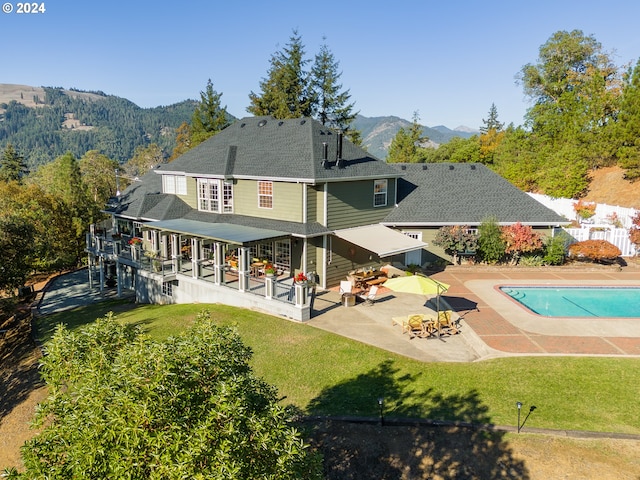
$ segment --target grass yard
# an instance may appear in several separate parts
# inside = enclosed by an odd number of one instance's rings
[[[74,328],[113,311],[122,322],[142,324],[151,337],[159,339],[179,332],[189,326],[199,311],[207,308],[220,325],[235,325],[243,340],[254,351],[253,366],[256,373],[278,388],[284,403],[295,405],[308,414],[346,415],[378,417],[378,397],[384,397],[384,413],[387,418],[422,418],[515,426],[517,421],[516,400],[523,403],[522,420],[532,404],[537,407],[525,424],[531,427],[570,430],[585,430],[640,434],[640,359],[579,357],[515,357],[468,364],[448,363],[422,363],[301,324],[252,311],[219,305],[151,305],[135,306],[122,302],[108,302],[40,319],[38,330],[40,337],[46,339],[60,321]]]

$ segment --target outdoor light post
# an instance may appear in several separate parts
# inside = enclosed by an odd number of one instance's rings
[[[378,399],[379,411],[380,421],[380,425],[383,426],[384,424],[383,408],[383,404],[384,400],[383,397],[379,397]]]
[[[517,431],[519,434],[521,430],[524,425],[531,414],[537,407],[534,405],[530,406],[529,412],[523,421],[521,425],[520,421],[522,402],[517,401],[519,402],[516,402],[516,406],[518,410],[518,422]]]

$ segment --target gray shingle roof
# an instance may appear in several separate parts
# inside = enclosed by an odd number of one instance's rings
[[[144,219],[165,220],[179,218],[187,214],[192,208],[175,195],[161,193],[161,176],[153,172],[149,172],[131,185],[121,195],[119,203],[112,207],[106,209],[107,212],[113,213],[135,219]]]
[[[482,164],[437,163],[433,164],[389,164],[405,175],[398,182],[398,205],[384,220],[384,225],[445,225],[450,224],[477,225],[493,215],[500,223],[513,223],[518,222],[531,225],[555,225],[568,223],[565,219],[543,205]]]
[[[343,168],[338,168],[336,161],[338,152],[339,134],[315,120],[308,118],[278,120],[271,117],[247,117],[237,121],[222,131],[168,164],[159,167],[157,171],[176,172],[196,175],[202,175],[282,179],[287,180],[324,181],[340,181],[346,179],[398,176],[400,173],[385,162],[376,158],[343,137],[342,144]],[[326,143],[327,160],[323,167],[324,150],[323,143]]]

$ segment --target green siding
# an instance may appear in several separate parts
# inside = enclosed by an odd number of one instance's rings
[[[346,228],[363,225],[373,224],[381,222],[393,207],[395,196],[395,179],[388,179],[387,207],[373,207],[373,180],[367,180],[352,182],[328,183],[328,223],[327,227],[333,229]]]
[[[198,198],[197,183],[197,179],[192,177],[187,177],[187,196],[179,196],[182,200],[186,202],[191,208],[198,209]]]
[[[303,205],[302,198],[304,185],[300,184],[283,182],[273,182],[273,209],[261,208],[258,207],[258,182],[253,180],[238,180],[234,186],[234,213],[242,215],[298,222],[303,222]]]

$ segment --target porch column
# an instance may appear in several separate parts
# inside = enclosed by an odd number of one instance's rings
[[[224,261],[225,263],[224,255],[224,251],[223,244],[219,242],[215,242],[213,245],[214,251],[214,283],[217,285],[222,285],[224,282]]]
[[[243,292],[249,290],[250,263],[250,249],[247,247],[239,247],[239,290]]]
[[[100,288],[100,292],[103,293],[104,289],[104,279],[105,281],[104,274],[104,261],[102,256],[99,256],[99,270]]]
[[[119,299],[122,295],[122,282],[123,282],[121,265],[119,261],[116,260],[116,277],[117,295]]]
[[[172,234],[172,271],[175,273],[180,271],[181,254],[180,249],[180,235],[176,234]]]
[[[168,244],[167,240],[168,236],[168,235],[164,234],[160,234],[160,254],[163,259],[167,259],[169,257]]]
[[[191,244],[192,278],[198,278],[200,273],[199,270],[199,263],[201,256],[201,240],[194,237],[195,238],[191,238]]]
[[[93,268],[92,256],[89,252],[88,257],[88,264],[87,262],[88,267],[88,271],[89,279],[88,277],[89,283],[89,289],[93,288],[93,280],[92,282]]]

